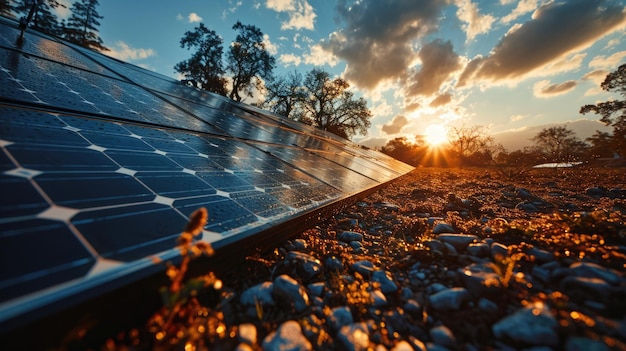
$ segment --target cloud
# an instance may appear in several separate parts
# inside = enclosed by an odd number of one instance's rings
[[[522,115],[521,115],[517,114],[519,115],[514,115],[510,117],[510,121],[512,122],[516,122],[524,119],[528,116]]]
[[[614,70],[623,62],[626,57],[626,51],[621,51],[613,54],[608,57],[602,56],[597,56],[592,59],[589,63],[589,68],[602,69],[607,69]]]
[[[272,43],[268,34],[264,34],[263,37],[263,43],[265,44],[265,48],[270,54],[275,55],[278,53],[278,47],[273,43]]]
[[[440,40],[435,40],[423,46],[419,52],[418,56],[422,63],[420,69],[413,74],[406,88],[406,93],[408,96],[421,95],[430,95],[438,92],[440,87],[451,75],[454,72],[461,68],[460,58],[454,51],[450,41],[444,42]]]
[[[548,98],[564,94],[574,89],[577,85],[577,81],[571,80],[557,84],[556,83],[552,84],[547,80],[543,80],[538,82],[533,86],[533,90],[534,96],[541,98]]]
[[[156,53],[153,49],[133,48],[126,43],[122,41],[117,41],[113,46],[109,46],[110,51],[102,52],[105,54],[123,61],[135,61],[145,59],[151,57],[156,56]]]
[[[430,102],[429,106],[432,107],[437,107],[442,106],[447,104],[452,100],[452,96],[448,93],[444,93],[439,95],[434,99]]]
[[[457,16],[463,23],[464,21],[463,29],[466,33],[467,40],[471,40],[478,35],[488,32],[495,21],[494,17],[490,15],[480,15],[477,4],[471,2],[471,0],[456,0],[456,4],[458,8],[457,12]]]
[[[291,54],[284,54],[280,55],[279,60],[284,66],[294,65],[295,66],[299,66],[302,61],[302,59],[298,56]]]
[[[359,87],[367,89],[372,89],[382,81],[404,78],[414,59],[414,42],[437,29],[438,20],[442,10],[447,4],[448,0],[429,0],[359,1],[355,2],[343,0],[339,0],[337,7],[339,20],[346,23],[344,28],[334,32],[325,40],[321,44],[324,48],[346,62],[344,78]]]
[[[288,13],[289,18],[287,21],[283,21],[281,25],[281,30],[294,29],[304,29],[313,30],[314,28],[315,19],[317,16],[312,6],[305,0],[267,0],[266,7],[279,13],[284,12]]]
[[[508,15],[501,18],[501,22],[506,24],[528,13],[533,11],[537,8],[538,4],[538,0],[521,0],[517,5],[515,9]]]
[[[338,64],[338,59],[330,52],[326,51],[321,45],[318,44],[310,46],[310,52],[304,55],[304,63],[309,64],[316,66],[320,66],[327,65],[333,67]]]
[[[408,120],[405,116],[401,115],[397,115],[399,116],[394,117],[389,123],[383,124],[381,128],[382,132],[386,133],[387,134],[396,134],[400,132],[401,132],[402,128],[408,124]]]
[[[189,23],[195,23],[200,22],[204,19],[198,15],[198,14],[194,12],[195,13],[191,13],[188,15],[188,19]]]
[[[499,42],[488,57],[477,57],[469,63],[462,74],[457,86],[462,86],[471,80],[479,80],[496,82],[520,80],[541,68],[560,60],[565,56],[588,47],[600,38],[626,23],[626,16],[622,7],[609,0],[590,1],[586,0],[572,0],[565,2],[548,2],[535,11],[531,20],[521,25],[516,25]]]
[[[591,81],[594,85],[594,87],[587,90],[584,95],[587,96],[591,96],[600,94],[604,92],[601,88],[601,83],[605,80],[606,76],[610,73],[608,70],[599,69],[590,72],[584,75],[581,80],[587,81]]]

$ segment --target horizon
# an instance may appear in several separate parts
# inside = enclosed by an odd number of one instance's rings
[[[100,2],[98,12],[102,17],[99,34],[110,51],[105,54],[176,79],[173,65],[190,57],[191,52],[178,46],[181,37],[202,22],[223,37],[225,48],[234,38],[235,34],[231,27],[236,21],[257,26],[265,35],[268,50],[276,59],[275,75],[283,75],[294,70],[306,73],[316,66],[347,80],[357,95],[365,98],[373,115],[367,136],[356,135],[352,140],[368,147],[379,146],[396,137],[424,134],[428,128],[461,124],[484,126],[492,135],[544,125],[571,123],[578,120],[598,121],[600,116],[578,114],[581,106],[611,99],[617,96],[600,90],[600,83],[626,59],[626,8],[622,1],[604,0],[593,2],[582,0],[563,2],[528,0],[521,1],[503,0],[487,4],[469,0],[429,0],[420,4],[407,0],[383,4],[377,1],[336,1],[332,7],[319,0],[288,0],[189,2],[173,4],[163,0],[129,2],[109,0]],[[242,101],[249,104],[256,102],[249,99]],[[71,0],[62,0],[69,7]]]

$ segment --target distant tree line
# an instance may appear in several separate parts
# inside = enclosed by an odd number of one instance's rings
[[[245,25],[238,22],[231,28],[237,32],[236,39],[229,45],[224,59],[223,40],[221,36],[201,23],[191,31],[186,31],[180,41],[180,46],[192,51],[192,57],[176,64],[174,70],[185,77],[185,81],[190,82],[202,89],[225,96],[237,101],[254,97],[255,92],[261,92],[264,98],[252,103],[290,119],[299,121],[333,133],[347,139],[357,134],[366,135],[370,124],[371,113],[364,98],[355,98],[353,91],[349,91],[350,84],[341,78],[332,78],[328,72],[318,68],[314,68],[303,76],[295,71],[282,76],[274,76],[275,59],[267,50],[262,31],[254,25]]]
[[[66,6],[56,0],[0,0],[0,15],[13,18],[24,21],[35,4],[35,11],[28,26],[41,32],[63,38],[71,42],[84,47],[101,51],[106,51],[109,49],[104,47],[102,39],[98,36],[98,28],[103,17],[97,13],[97,8],[99,5],[98,0],[79,0],[74,2],[70,8],[70,16],[67,21],[63,20],[59,21],[54,10],[58,8],[65,8]]]
[[[543,163],[588,162],[603,158],[626,157],[626,100],[612,100],[594,105],[583,105],[579,112],[583,114],[590,112],[602,115],[601,122],[613,127],[612,134],[598,131],[584,141],[575,136],[573,131],[564,126],[544,128],[531,139],[533,145],[520,150],[508,152],[500,145],[495,143],[492,137],[488,136],[483,126],[468,126],[452,127],[449,134],[449,144],[435,153],[425,142],[424,136],[418,136],[412,141],[405,137],[394,138],[381,148],[382,152],[411,165],[438,166],[446,165],[473,166],[497,165],[504,166],[531,166]],[[622,97],[626,97],[626,63],[607,76],[601,85],[602,89],[619,93]]]

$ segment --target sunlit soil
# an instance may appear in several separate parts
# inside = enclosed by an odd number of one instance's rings
[[[305,252],[321,260],[330,257],[340,257],[347,268],[354,262],[367,259],[393,273],[397,280],[410,284],[409,270],[418,263],[437,272],[434,280],[447,286],[458,286],[454,272],[473,262],[467,255],[447,255],[429,248],[425,243],[436,236],[432,232],[434,220],[447,222],[462,233],[474,234],[481,238],[491,238],[509,247],[509,257],[495,262],[501,271],[499,282],[506,287],[500,295],[491,297],[499,305],[496,313],[484,313],[473,306],[446,313],[430,310],[425,300],[422,315],[409,318],[419,328],[427,329],[431,320],[439,320],[451,329],[460,345],[471,343],[483,349],[493,348],[495,343],[491,328],[494,323],[522,306],[538,303],[548,305],[558,322],[560,336],[582,335],[602,342],[612,349],[626,350],[625,342],[616,335],[607,335],[597,326],[623,317],[626,306],[626,299],[606,301],[608,308],[599,312],[582,304],[566,292],[553,287],[535,286],[526,277],[536,264],[527,251],[533,247],[553,252],[554,260],[566,263],[580,261],[594,262],[623,273],[626,269],[626,255],[618,247],[626,245],[626,172],[622,169],[588,169],[584,168],[519,170],[479,169],[442,169],[420,168],[305,232],[296,234],[294,238],[267,252],[250,255],[241,266],[219,278],[223,285],[201,289],[175,311],[164,307],[140,328],[122,332],[107,339],[102,348],[108,350],[142,349],[221,350],[233,349],[240,343],[237,336],[242,325],[250,323],[257,327],[259,343],[253,349],[260,349],[262,339],[287,320],[298,320],[316,349],[336,349],[334,334],[322,321],[334,306],[349,306],[355,321],[374,320],[377,324],[376,341],[390,349],[399,340],[410,340],[411,332],[387,334],[385,324],[389,317],[402,311],[400,298],[390,300],[389,306],[373,311],[368,306],[368,291],[374,283],[354,273],[327,270],[312,281],[300,282],[304,285],[322,280],[330,291],[324,300],[325,306],[313,312],[295,313],[286,309],[257,306],[256,314],[253,318],[238,305],[238,296],[249,287],[285,273],[298,278],[297,268],[284,262],[285,254],[294,249],[296,240],[303,239],[306,244]],[[337,240],[337,234],[345,230],[364,233],[363,252],[359,254]],[[529,211],[519,206],[520,189],[531,195],[536,210]],[[454,207],[457,199],[472,205],[464,207]],[[342,274],[354,274],[355,281],[344,280]],[[606,191],[607,196],[595,196],[593,190]],[[420,287],[411,286],[420,295]]]

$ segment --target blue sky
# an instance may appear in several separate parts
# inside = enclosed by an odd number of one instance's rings
[[[175,64],[190,57],[191,53],[179,46],[180,37],[202,22],[222,36],[226,47],[235,37],[232,25],[237,21],[258,26],[266,36],[266,42],[277,63],[275,74],[284,74],[295,69],[304,73],[316,66],[347,80],[358,95],[365,97],[374,116],[367,136],[356,136],[354,140],[369,146],[380,145],[393,137],[421,134],[431,125],[480,125],[495,133],[540,125],[584,119],[597,120],[597,115],[579,115],[579,106],[618,97],[599,90],[599,84],[607,74],[626,62],[626,7],[624,1],[610,0],[491,0],[388,0],[243,0],[101,0],[98,10],[103,17],[99,34],[113,56],[172,77],[177,77],[173,69]]]

